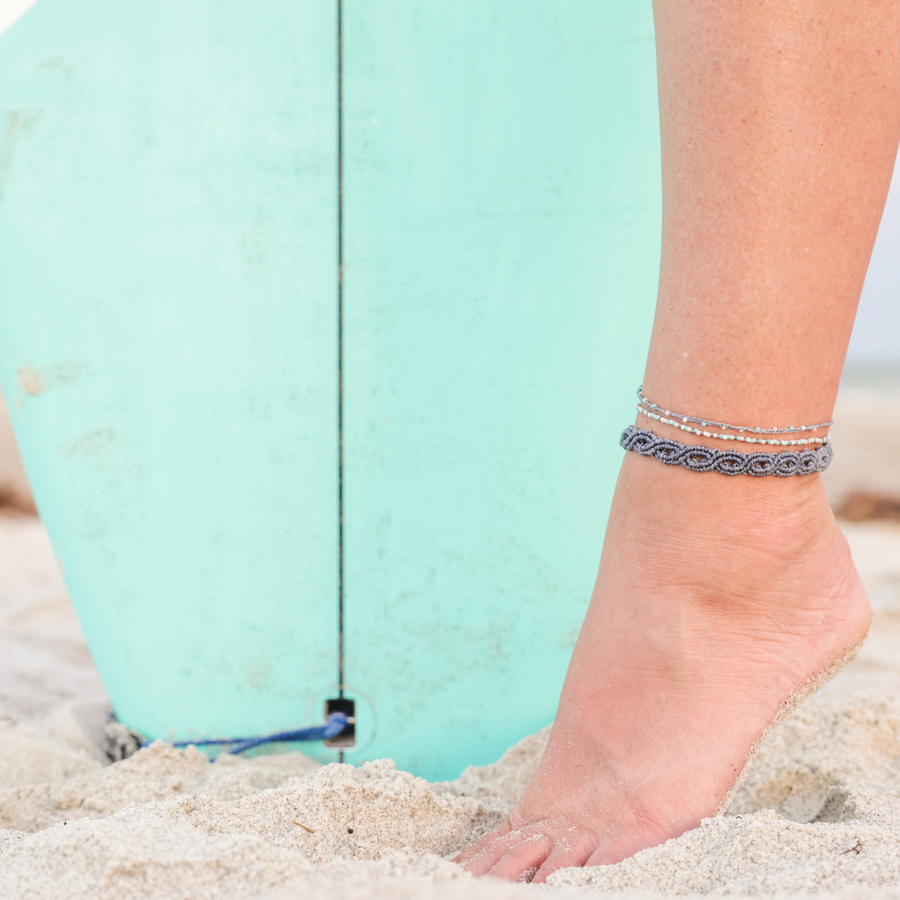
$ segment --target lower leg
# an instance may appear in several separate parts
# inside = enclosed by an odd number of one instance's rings
[[[655,6],[660,92],[664,213],[659,298],[645,378],[646,392],[659,404],[728,422],[784,425],[827,421],[833,405],[855,312],[891,178],[900,127],[900,5],[895,1],[817,3],[813,0],[728,5],[709,0],[658,0]]]
[[[720,421],[767,427],[827,421],[830,417],[858,297],[885,199],[900,130],[900,3],[881,0],[867,4],[762,1],[752,5],[657,0],[656,11],[663,151],[664,229],[659,298],[644,391],[659,406]],[[568,674],[548,748],[535,778],[506,824],[461,855],[469,871],[512,879],[537,868],[537,881],[564,865],[611,863],[681,833],[721,807],[759,736],[790,697],[840,660],[864,637],[869,618],[868,602],[830,511],[818,475],[757,478],[699,474],[628,453],[617,485],[597,584]],[[665,437],[729,449],[736,447],[653,422],[652,430]]]

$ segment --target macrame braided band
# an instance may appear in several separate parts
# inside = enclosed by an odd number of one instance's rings
[[[742,474],[759,477],[773,475],[783,477],[811,474],[824,471],[832,461],[833,451],[830,442],[815,450],[744,453],[728,450],[723,451],[699,445],[686,445],[673,440],[660,437],[652,432],[629,425],[621,435],[620,444],[625,450],[632,450],[643,456],[649,456],[668,465],[678,465],[696,472],[716,472],[731,476]]]

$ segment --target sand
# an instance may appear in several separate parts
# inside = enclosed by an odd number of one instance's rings
[[[709,820],[680,838],[612,867],[561,870],[546,887],[472,880],[447,859],[503,818],[534,770],[546,740],[546,730],[523,741],[492,766],[468,769],[455,783],[430,784],[379,760],[356,769],[338,764],[322,767],[297,752],[250,759],[226,757],[213,764],[193,748],[181,752],[159,742],[111,765],[105,754],[121,749],[124,736],[104,726],[108,703],[65,595],[42,525],[32,518],[0,522],[0,898],[142,898],[272,898],[502,898],[530,895],[593,897],[599,892],[626,892],[644,895],[739,893],[767,896],[812,892],[870,895],[875,887],[900,896],[900,527],[895,523],[850,524],[845,527],[877,610],[872,635],[858,658],[820,693],[806,702],[768,737],[727,815]]]
[[[180,751],[159,743],[131,755],[127,733],[107,724],[108,700],[89,656],[42,526],[35,518],[0,518],[0,898],[121,900],[162,898],[384,900],[391,898],[503,900],[530,896],[588,898],[623,892],[643,897],[736,893],[758,896],[900,897],[900,522],[849,523],[844,527],[876,610],[872,633],[856,661],[770,733],[726,815],[704,821],[697,829],[615,866],[559,871],[547,887],[470,879],[448,860],[452,855],[502,819],[538,765],[547,730],[524,740],[491,766],[470,769],[454,782],[433,785],[398,770],[386,759],[356,769],[338,764],[322,767],[296,752],[249,759],[226,757],[212,764],[196,750]],[[834,497],[854,486],[853,466],[837,471],[830,487]],[[879,463],[870,456],[863,471],[875,479]]]

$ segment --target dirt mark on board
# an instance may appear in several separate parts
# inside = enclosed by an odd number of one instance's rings
[[[101,428],[84,435],[59,447],[59,452],[64,455],[78,457],[93,454],[101,451],[112,443],[113,435],[110,428]]]
[[[14,146],[32,131],[40,116],[38,112],[23,110],[10,110],[3,114],[2,125],[0,125],[0,200],[2,200],[12,165]]]
[[[38,397],[48,390],[77,381],[83,373],[83,366],[78,363],[65,363],[58,365],[39,368],[31,365],[25,365],[18,368],[17,375],[18,385],[21,393],[18,403],[20,407],[25,397]]]

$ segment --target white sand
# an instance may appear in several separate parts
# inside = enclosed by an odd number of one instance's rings
[[[380,760],[358,769],[336,765],[320,767],[296,752],[254,759],[226,758],[212,765],[196,750],[178,751],[159,743],[111,766],[101,761],[106,701],[68,603],[41,526],[35,520],[0,520],[0,830],[0,898],[94,898],[115,900],[270,898],[480,898],[502,900],[539,891],[549,897],[624,891],[644,894],[743,893],[762,895],[820,892],[871,896],[872,887],[900,891],[900,524],[859,524],[846,528],[877,610],[871,640],[848,669],[783,723],[767,740],[729,813],[677,839],[612,867],[564,870],[552,877],[552,888],[472,880],[446,859],[502,818],[537,764],[546,735],[529,737],[493,766],[469,770],[453,784],[432,786]]]
[[[320,767],[296,752],[254,759],[226,758],[212,765],[196,750],[180,751],[158,744],[110,766],[105,755],[125,743],[122,731],[106,726],[107,698],[91,662],[42,527],[36,520],[0,518],[0,899],[120,900],[165,898],[298,900],[457,900],[505,900],[538,893],[549,898],[584,898],[615,891],[648,897],[734,892],[766,897],[804,894],[900,897],[900,524],[857,524],[844,527],[876,611],[872,635],[855,662],[770,734],[727,815],[706,821],[694,831],[615,866],[558,871],[549,888],[468,878],[446,859],[502,818],[536,767],[546,735],[529,737],[492,766],[469,770],[453,784],[431,785],[379,761],[355,770],[348,766]],[[843,468],[836,468],[828,485],[832,498],[854,488],[889,484],[897,456],[878,455],[848,429]],[[867,427],[871,404],[861,393],[852,404],[844,396],[843,420]],[[884,426],[900,428],[899,404],[894,417]]]

